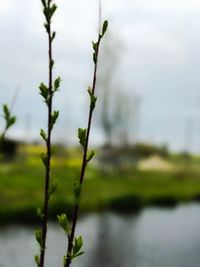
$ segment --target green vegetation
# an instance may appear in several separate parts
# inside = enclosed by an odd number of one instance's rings
[[[181,167],[175,172],[140,171],[133,168],[125,171],[114,171],[107,173],[102,172],[93,165],[89,166],[86,173],[86,177],[82,194],[81,209],[81,213],[112,209],[121,211],[134,210],[146,205],[159,205],[170,206],[182,201],[200,200],[200,168],[199,159],[196,157],[188,167],[179,163]],[[24,155],[15,162],[9,164],[3,163],[0,164],[0,199],[1,203],[0,208],[0,219],[1,223],[9,221],[34,222],[38,221],[37,212],[37,207],[41,206],[43,200],[42,195],[43,182],[42,179],[44,172],[42,164],[38,156],[44,148],[40,147],[30,147],[22,149]],[[52,160],[53,169],[52,170],[52,180],[58,180],[59,184],[57,192],[52,198],[49,212],[50,218],[55,219],[57,214],[65,212],[71,214],[74,202],[73,189],[74,180],[79,174],[81,159],[81,155],[78,150],[73,149],[68,151],[68,157],[54,156]]]
[[[16,119],[16,118],[14,115],[13,117],[9,108],[5,103],[3,106],[3,117],[5,121],[5,126],[3,131],[0,137],[1,139],[1,141],[3,141],[5,137],[7,131],[14,123],[15,125]]]

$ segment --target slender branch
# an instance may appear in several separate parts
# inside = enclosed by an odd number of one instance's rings
[[[42,234],[43,246],[41,247],[40,258],[40,267],[44,267],[44,262],[46,245],[47,225],[48,217],[49,201],[49,197],[48,193],[49,189],[49,184],[51,172],[51,167],[50,169],[51,161],[51,131],[52,133],[51,124],[52,103],[52,68],[51,64],[52,58],[52,51],[51,30],[51,23],[49,23],[48,40],[48,45],[49,49],[48,53],[49,59],[49,83],[48,88],[49,92],[48,113],[48,134],[46,143],[47,159],[46,168],[45,179],[44,196],[43,217],[42,230]],[[50,1],[48,1],[48,9],[50,6]]]
[[[42,219],[42,225],[41,230],[36,230],[36,238],[40,246],[40,256],[36,255],[35,260],[38,267],[42,267],[44,266],[46,246],[47,228],[48,219],[49,203],[50,197],[52,193],[54,193],[55,185],[52,192],[52,190],[50,187],[51,173],[51,153],[52,155],[51,146],[51,136],[54,125],[58,117],[59,113],[58,111],[52,112],[53,98],[54,94],[58,89],[60,85],[60,76],[55,80],[53,85],[53,70],[54,62],[52,56],[52,44],[56,34],[55,32],[52,32],[52,28],[51,26],[52,22],[52,18],[57,8],[57,6],[50,0],[41,0],[43,7],[43,11],[45,18],[45,22],[44,26],[46,30],[48,37],[48,86],[42,83],[40,84],[39,88],[41,96],[43,97],[47,106],[48,112],[48,124],[47,135],[43,129],[41,129],[40,134],[45,142],[46,146],[46,153],[42,154],[41,157],[45,167],[44,195],[42,212],[39,213]]]
[[[79,180],[79,184],[78,193],[74,193],[76,194],[76,203],[75,205],[73,214],[71,230],[68,236],[68,244],[66,256],[66,259],[64,263],[64,267],[69,267],[72,261],[73,257],[76,257],[76,255],[72,255],[73,248],[74,246],[73,242],[74,242],[76,226],[80,207],[81,188],[84,181],[85,173],[87,165],[87,164],[90,159],[88,159],[88,149],[90,133],[92,122],[93,113],[95,105],[96,100],[95,93],[97,74],[97,70],[99,53],[99,49],[101,41],[102,38],[107,29],[107,21],[105,21],[103,26],[103,30],[102,34],[99,34],[97,43],[93,43],[94,55],[93,53],[94,67],[92,87],[93,88],[89,88],[88,91],[91,100],[89,113],[88,118],[87,128],[86,131],[82,129],[78,129],[80,130],[79,137],[81,145],[82,143],[83,148],[83,152],[82,163]],[[86,133],[85,137],[84,133]]]

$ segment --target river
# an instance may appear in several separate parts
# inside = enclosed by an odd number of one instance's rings
[[[143,209],[140,213],[133,215],[122,215],[111,213],[92,214],[81,218],[78,224],[78,234],[82,233],[84,240],[84,248],[85,254],[78,259],[74,260],[73,267],[198,267],[200,262],[200,204],[184,204],[172,209],[148,208]],[[34,233],[35,227],[16,225],[0,227],[0,267],[30,267],[35,266],[33,256],[38,252],[38,247],[34,238]],[[66,240],[64,233],[56,223],[49,223],[48,246],[46,262],[46,266],[51,267],[62,267],[63,256],[65,252]]]

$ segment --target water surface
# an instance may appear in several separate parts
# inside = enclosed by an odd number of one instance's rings
[[[172,209],[147,208],[138,214],[128,216],[109,213],[97,214],[93,214],[83,218],[79,221],[78,228],[78,233],[82,234],[85,242],[84,247],[85,255],[74,261],[73,267],[195,267],[199,266],[200,260],[200,205],[196,204],[188,204]],[[30,267],[35,266],[33,256],[38,252],[38,247],[34,238],[34,233],[35,227],[16,226],[0,227],[0,267],[8,267],[12,266],[19,267]],[[63,266],[62,263],[66,245],[66,238],[63,231],[56,224],[52,223],[49,225],[48,246],[46,266],[51,267]]]

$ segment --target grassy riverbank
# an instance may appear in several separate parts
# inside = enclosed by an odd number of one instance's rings
[[[128,169],[120,172],[115,170],[108,173],[104,173],[94,167],[90,167],[87,172],[86,182],[84,186],[81,211],[83,213],[108,209],[116,210],[122,212],[129,211],[133,211],[147,205],[173,206],[179,202],[196,200],[200,199],[200,172],[198,166],[198,160],[194,161],[194,167],[190,168],[182,167],[173,172],[140,171],[135,169]],[[41,207],[42,200],[43,176],[43,167],[34,149],[29,157],[22,158],[16,162],[11,164],[0,164],[0,222],[13,221],[22,221],[31,222],[37,220],[36,211],[38,207]],[[73,185],[74,181],[79,175],[79,169],[80,159],[77,155],[66,159],[58,158],[54,158],[52,175],[53,181],[58,181],[59,186],[57,191],[52,198],[50,206],[50,217],[55,218],[56,214],[66,211],[70,212],[73,204]]]

